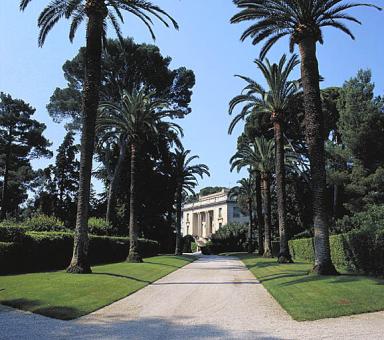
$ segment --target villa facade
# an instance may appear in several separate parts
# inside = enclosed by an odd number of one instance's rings
[[[201,197],[197,202],[184,205],[182,211],[182,229],[183,235],[192,235],[201,238],[208,238],[217,231],[220,227],[232,222],[241,223],[249,223],[249,217],[243,214],[235,201],[228,196],[229,189],[224,189],[217,193]]]

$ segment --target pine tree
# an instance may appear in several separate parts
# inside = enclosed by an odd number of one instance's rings
[[[54,179],[57,189],[57,202],[55,212],[56,216],[72,225],[75,217],[74,215],[76,208],[75,203],[77,196],[79,177],[79,162],[76,158],[78,151],[78,146],[74,144],[74,132],[68,132],[64,138],[63,142],[58,149],[56,159],[55,166],[53,170]]]
[[[35,109],[21,99],[14,99],[10,96],[2,92],[0,94],[0,165],[3,178],[2,186],[1,209],[1,219],[5,219],[8,213],[17,210],[19,204],[26,200],[28,196],[26,192],[28,188],[24,187],[34,178],[34,173],[30,164],[30,160],[40,157],[51,157],[52,153],[47,149],[51,144],[43,135],[46,126],[36,120],[32,119]]]

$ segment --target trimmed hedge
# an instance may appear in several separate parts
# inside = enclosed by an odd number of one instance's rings
[[[384,229],[363,229],[361,230],[356,230],[343,234],[330,236],[330,242],[331,256],[335,266],[353,272],[376,276],[384,276]],[[313,239],[300,239],[289,241],[290,250],[292,255],[295,259],[314,262],[314,252]]]
[[[0,225],[0,242],[21,242],[24,240],[27,229],[24,227],[18,226],[4,225]]]
[[[290,253],[293,258],[310,262],[314,262],[314,254],[313,239],[311,238],[307,238],[303,239],[291,240],[289,242]]]
[[[11,242],[0,242],[0,273],[7,273],[12,271],[12,267],[13,267],[15,263],[20,263],[21,259],[20,252],[20,248],[19,244]]]
[[[73,243],[73,234],[60,232],[26,232],[22,242],[6,243],[0,243],[0,273],[10,273],[27,272],[63,269],[69,264],[72,255]],[[110,237],[89,235],[89,260],[92,265],[103,263],[107,263],[124,261],[128,257],[129,243],[129,238],[119,237]],[[147,257],[156,256],[159,251],[159,245],[157,241],[139,239],[139,251],[143,257]]]
[[[65,227],[63,222],[59,219],[53,216],[49,216],[42,214],[38,214],[22,222],[24,226],[26,226],[29,231],[46,232],[69,232],[69,229]]]

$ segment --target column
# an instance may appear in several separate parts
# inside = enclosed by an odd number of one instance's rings
[[[195,213],[192,213],[192,230],[191,234],[194,235],[198,234],[197,233],[197,228],[196,230],[197,226],[197,217]]]
[[[197,221],[198,223],[197,234],[200,238],[202,236],[201,219],[201,213],[199,213],[201,212],[197,213]]]
[[[203,221],[204,221],[203,224],[203,237],[206,238],[207,236],[207,216],[206,212],[203,212],[202,215],[204,216]]]
[[[206,211],[206,237],[210,236],[211,234],[211,226],[210,211]]]

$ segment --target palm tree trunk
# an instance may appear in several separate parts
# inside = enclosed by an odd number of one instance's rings
[[[318,63],[316,55],[316,41],[311,37],[306,37],[299,43],[299,47],[301,56],[301,77],[304,95],[305,121],[306,128],[305,131],[309,154],[311,173],[311,179],[313,198],[314,220],[314,233],[315,265],[312,272],[322,275],[331,275],[338,274],[332,262],[330,252],[328,219],[326,209],[326,177],[325,164],[324,141],[324,126],[322,108],[320,96],[319,77]]]
[[[278,258],[278,263],[293,263],[290,253],[289,254],[288,237],[286,227],[286,203],[285,180],[285,168],[284,145],[281,120],[277,117],[273,117],[274,134],[276,155],[275,158],[276,187],[277,202],[278,218],[279,227],[280,247]]]
[[[6,219],[8,204],[8,190],[9,172],[9,168],[11,155],[12,141],[12,129],[11,127],[9,133],[8,142],[5,162],[4,169],[3,183],[2,192],[2,199],[1,214],[0,219],[2,220]]]
[[[182,255],[181,242],[182,244],[181,229],[181,225],[182,205],[182,193],[181,188],[177,188],[176,199],[176,244],[175,255]]]
[[[249,221],[248,240],[248,253],[252,253],[253,251],[253,242],[252,238],[253,226],[253,217],[252,200],[249,200],[248,205],[249,217]]]
[[[74,246],[72,260],[66,271],[70,273],[91,273],[91,270],[88,258],[88,216],[93,153],[94,149],[96,116],[99,103],[99,90],[101,78],[101,59],[102,47],[103,21],[106,15],[106,10],[103,2],[92,0],[87,0],[86,5],[86,12],[88,19],[86,41],[85,80],[83,94],[83,124],[82,128],[80,170],[77,215],[76,226],[74,238]]]
[[[129,236],[130,242],[129,253],[127,261],[133,263],[138,263],[142,262],[142,258],[139,253],[138,244],[138,227],[136,217],[136,200],[135,202],[136,196],[136,174],[135,176],[136,168],[136,157],[137,147],[134,142],[131,145],[131,168],[130,170],[131,174],[130,193],[130,206],[129,229]]]
[[[256,199],[257,211],[258,231],[258,240],[259,246],[258,253],[261,257],[264,253],[264,239],[263,235],[264,231],[264,226],[263,213],[262,204],[261,183],[261,179],[259,173],[256,177]]]
[[[119,156],[113,176],[109,187],[107,207],[106,222],[110,223],[113,222],[115,215],[115,209],[117,197],[121,176],[122,167],[127,155],[126,153],[127,149],[123,141],[120,146],[120,151]]]
[[[264,252],[263,257],[272,257],[271,233],[271,200],[270,185],[269,174],[265,173],[261,174],[262,187],[261,191],[262,191],[263,210],[264,222]]]

